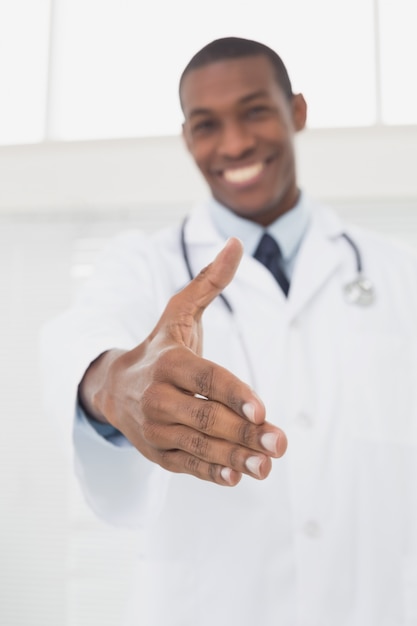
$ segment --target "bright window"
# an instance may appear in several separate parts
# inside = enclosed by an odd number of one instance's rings
[[[417,45],[412,28],[416,21],[416,0],[259,0],[255,3],[242,0],[211,0],[204,9],[193,0],[161,0],[147,3],[134,0],[2,0],[0,11],[0,91],[3,113],[0,123],[0,143],[18,143],[54,139],[70,140],[179,134],[182,119],[177,96],[178,79],[185,64],[198,49],[212,39],[228,35],[238,35],[261,40],[277,50],[288,67],[295,89],[303,92],[309,104],[309,127],[366,126],[381,122],[391,124],[417,124],[417,96],[412,63],[417,57]]]
[[[43,140],[45,136],[45,120],[47,113],[47,89],[50,13],[50,0],[1,0],[0,7],[0,144],[17,143],[29,143]]]
[[[382,122],[388,124],[417,124],[417,82],[416,78],[417,46],[416,30],[417,18],[417,0],[379,0],[379,11],[381,46],[381,110]]]

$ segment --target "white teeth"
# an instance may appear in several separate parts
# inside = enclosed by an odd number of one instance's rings
[[[259,175],[264,166],[262,162],[246,167],[237,169],[233,169],[225,170],[223,174],[226,181],[233,183],[243,183],[249,181]]]

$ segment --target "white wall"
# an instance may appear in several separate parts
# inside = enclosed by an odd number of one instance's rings
[[[119,622],[129,570],[133,536],[108,528],[94,520],[83,503],[68,462],[62,455],[42,412],[37,367],[37,338],[41,323],[68,305],[74,290],[103,242],[116,231],[134,223],[148,230],[176,220],[197,199],[206,194],[206,188],[177,137],[153,139],[21,146],[0,149],[0,510],[0,623],[9,626],[115,626]],[[299,136],[300,183],[313,195],[333,203],[341,214],[417,246],[417,127],[311,131]]]
[[[91,217],[99,221],[104,218],[135,222],[147,230],[157,228],[160,223],[174,222],[197,200],[206,195],[206,186],[179,137],[152,138],[70,143],[60,142],[0,148],[0,214],[23,218],[29,215],[55,220],[64,218]],[[300,184],[312,195],[332,204],[345,216],[355,221],[414,242],[414,212],[417,196],[417,126],[381,127],[309,130],[301,133],[297,139]]]
[[[72,211],[135,210],[139,207],[149,206],[190,204],[205,193],[206,188],[184,148],[180,137],[170,137],[70,143],[61,142],[0,148],[0,211]],[[337,202],[384,201],[398,200],[402,202],[413,201],[417,196],[417,126],[308,130],[298,136],[300,182],[316,197]]]

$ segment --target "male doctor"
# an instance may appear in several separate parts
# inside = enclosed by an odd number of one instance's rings
[[[196,54],[184,70],[180,83],[184,141],[211,190],[211,198],[192,212],[185,224],[148,236],[136,231],[115,238],[70,310],[47,325],[43,337],[47,409],[73,433],[76,471],[88,502],[99,517],[118,526],[141,527],[145,539],[138,556],[138,575],[127,624],[158,626],[417,626],[417,258],[376,236],[343,224],[331,210],[313,203],[297,185],[293,135],[306,125],[306,104],[302,95],[293,93],[287,71],[277,54],[261,43],[237,38],[215,40]],[[358,279],[361,268],[370,282]]]

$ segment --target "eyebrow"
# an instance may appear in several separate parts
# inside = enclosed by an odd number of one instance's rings
[[[246,95],[238,102],[244,104],[253,100],[261,98],[268,97],[269,94],[264,90],[259,90],[259,91]]]
[[[243,105],[249,103],[254,100],[267,97],[268,93],[263,90],[259,90],[259,91],[251,93],[247,95],[242,97],[238,102],[239,105]],[[191,111],[189,115],[189,119],[198,116],[205,116],[213,114],[212,109],[200,107],[202,108],[196,108]]]

